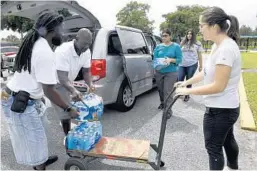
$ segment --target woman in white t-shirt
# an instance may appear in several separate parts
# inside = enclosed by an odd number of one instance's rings
[[[192,78],[184,82],[179,82],[174,85],[177,87],[176,94],[179,95],[187,95],[191,94],[196,95],[204,95],[204,99],[206,110],[204,117],[203,125],[205,144],[209,157],[209,166],[210,170],[222,170],[224,166],[223,146],[225,150],[227,158],[227,166],[232,169],[238,169],[238,159],[239,149],[233,133],[233,124],[237,121],[239,114],[239,100],[238,87],[240,78],[241,66],[241,58],[239,48],[236,42],[239,37],[239,24],[236,17],[227,15],[221,8],[213,7],[204,11],[200,16],[199,20],[200,30],[205,40],[209,40],[214,42],[214,45],[210,55],[208,57],[203,71],[196,75]],[[183,88],[190,84],[194,84],[199,82],[204,79],[204,85],[202,86],[190,88]]]

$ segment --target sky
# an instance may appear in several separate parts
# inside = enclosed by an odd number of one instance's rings
[[[165,20],[161,15],[176,11],[176,6],[181,5],[192,5],[196,4],[204,6],[218,6],[225,10],[227,14],[236,16],[238,18],[240,25],[246,25],[252,27],[254,30],[257,26],[257,0],[237,0],[232,1],[226,0],[136,0],[139,2],[150,4],[151,8],[148,15],[150,19],[155,21],[154,26],[155,27],[154,32],[155,34],[159,34],[159,25]],[[132,0],[77,0],[79,4],[88,10],[97,17],[103,27],[110,27],[115,26],[116,22],[116,15],[125,5]],[[8,35],[13,34],[20,37],[20,35],[11,31],[3,30],[5,31],[1,31],[0,38],[8,37]]]

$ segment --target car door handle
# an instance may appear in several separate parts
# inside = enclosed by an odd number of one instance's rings
[[[149,62],[152,62],[152,59],[148,59],[145,61]]]

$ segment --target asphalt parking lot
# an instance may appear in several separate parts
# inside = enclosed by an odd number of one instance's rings
[[[162,158],[166,163],[164,169],[171,170],[199,170],[208,169],[208,158],[204,146],[202,124],[204,109],[203,101],[201,97],[194,96],[186,103],[179,99],[175,104],[173,108],[174,112],[174,116],[168,121]],[[109,109],[105,109],[102,121],[103,127],[103,132],[104,136],[117,137],[123,137],[135,139],[144,139],[149,140],[153,143],[157,143],[159,134],[162,112],[157,109],[159,103],[158,92],[154,90],[149,92],[148,92],[139,97],[135,106],[132,110],[126,113],[122,113]],[[240,148],[240,155],[239,157],[240,169],[245,170],[257,169],[257,134],[254,132],[245,131],[240,129],[238,122],[235,129],[235,135]],[[62,170],[68,158],[63,147],[63,135],[57,116],[53,115],[53,109],[49,108],[47,113],[48,113],[49,126],[47,130],[49,145],[49,154],[57,154],[59,158],[58,162],[48,167],[47,169],[56,170]],[[1,169],[6,170],[27,170],[32,168],[26,166],[18,165],[15,161],[9,136],[5,121],[3,115],[1,115]],[[150,165],[134,163],[99,159],[89,165],[89,170],[124,170],[151,169]],[[155,159],[155,154],[152,150],[149,156],[150,161]]]

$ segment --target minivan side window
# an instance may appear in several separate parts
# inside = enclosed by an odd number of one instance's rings
[[[138,32],[129,31],[125,30],[121,30],[122,37],[124,42],[122,43],[123,49],[125,54],[148,54],[148,51],[147,46],[142,34]]]
[[[122,48],[120,40],[118,36],[118,34],[111,34],[108,41],[108,54],[111,55],[120,55],[122,52]]]
[[[154,43],[151,37],[149,36],[145,36],[145,37],[147,41],[150,52],[151,51],[152,53],[155,47]]]

